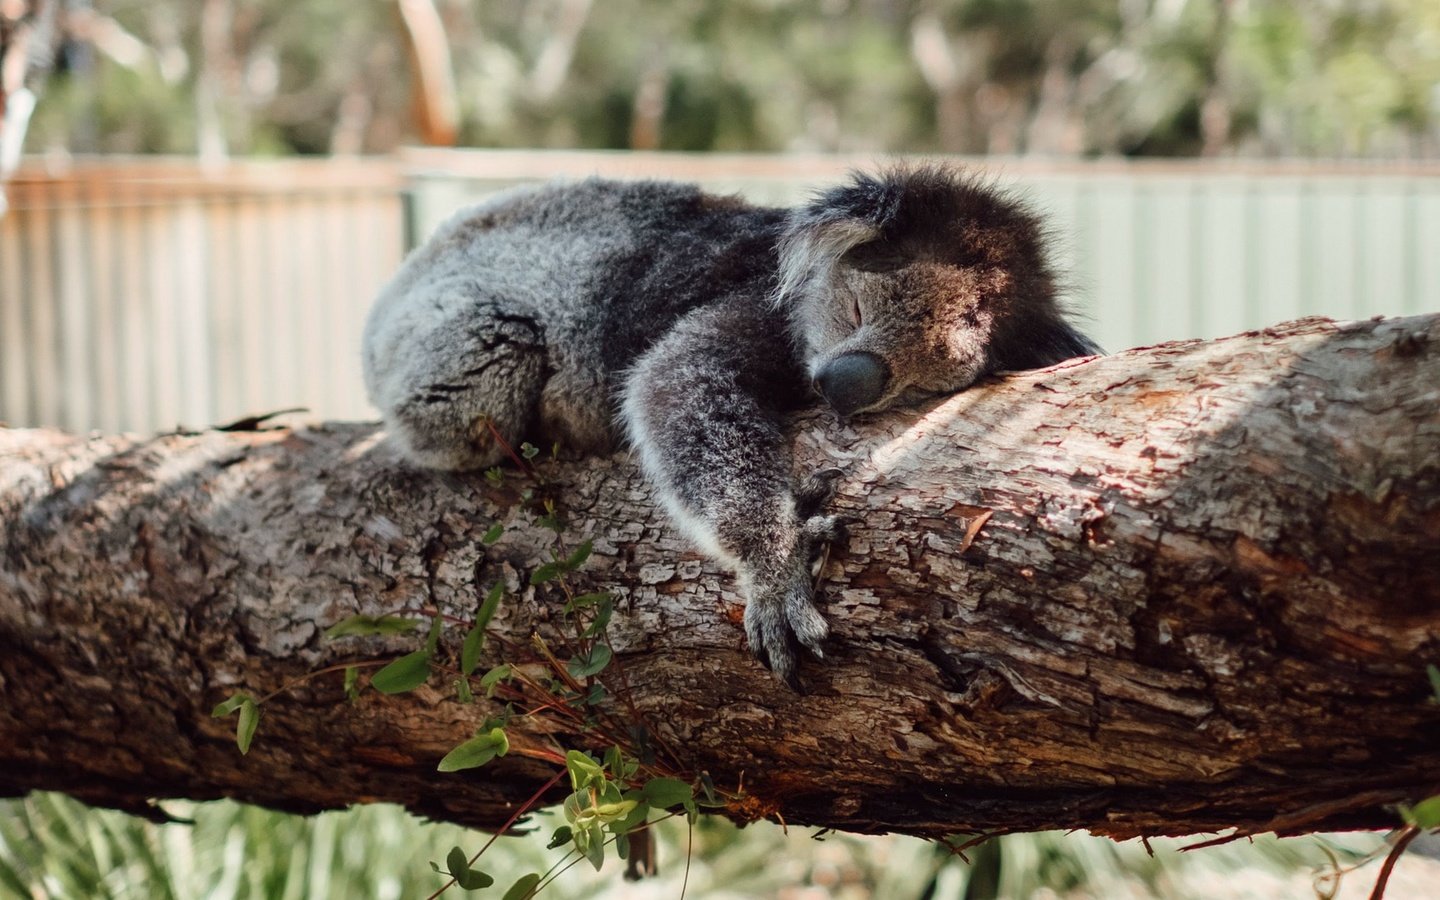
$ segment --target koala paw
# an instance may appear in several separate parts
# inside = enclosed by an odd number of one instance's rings
[[[800,519],[807,520],[816,515],[833,499],[838,481],[844,474],[844,470],[831,467],[816,471],[802,481],[795,491],[796,511]]]
[[[796,691],[801,690],[798,678],[799,651],[802,647],[817,659],[824,659],[823,643],[829,633],[828,623],[814,604],[814,582],[810,567],[828,543],[842,538],[845,532],[844,522],[839,517],[812,515],[804,521],[790,561],[779,577],[755,581],[745,612],[745,626],[751,651],[775,676]]]

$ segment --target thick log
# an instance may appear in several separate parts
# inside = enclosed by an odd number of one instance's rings
[[[593,537],[595,554],[573,580],[576,590],[613,589],[621,599],[611,633],[634,712],[681,763],[753,798],[736,816],[778,814],[791,823],[918,834],[1081,827],[1114,836],[1395,826],[1392,805],[1440,792],[1440,707],[1431,701],[1424,665],[1440,661],[1440,316],[1341,324],[1312,319],[1217,341],[1168,344],[1006,377],[930,406],[844,427],[817,413],[799,423],[800,470],[835,464],[847,470],[835,506],[855,523],[823,574],[834,635],[826,662],[806,664],[804,696],[776,684],[745,654],[738,596],[727,575],[686,547],[656,508],[627,456],[543,466],[558,495],[567,547]],[[553,544],[512,472],[503,486],[406,468],[372,425],[325,424],[257,432],[82,438],[49,431],[0,431],[0,790],[60,789],[95,802],[134,808],[153,797],[233,797],[301,812],[387,799],[434,818],[493,827],[555,770],[536,748],[588,746],[553,716],[522,717],[510,727],[518,751],[478,771],[440,775],[434,765],[495,707],[459,704],[440,676],[413,694],[344,700],[338,671],[269,700],[250,754],[235,751],[232,720],[212,720],[211,706],[239,688],[261,695],[316,667],[412,651],[419,636],[325,642],[323,628],[351,614],[432,608],[465,619],[497,578],[509,585],[486,660],[528,657],[531,630],[553,635],[562,620],[558,592],[527,583]],[[479,539],[497,521],[508,530],[492,548]],[[449,627],[442,646],[457,653],[463,627]]]

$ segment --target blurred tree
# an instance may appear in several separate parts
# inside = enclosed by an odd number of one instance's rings
[[[95,0],[95,9],[67,15],[97,57],[93,68],[69,71],[33,126],[31,149],[237,153],[386,151],[407,140],[471,145],[736,150],[936,151],[1057,155],[1303,155],[1434,156],[1440,149],[1440,5],[1430,0],[742,0],[724,4],[645,0],[400,0],[358,5],[335,0],[202,0]]]
[[[456,138],[458,111],[448,42],[443,21],[432,0],[398,0],[399,19],[406,35],[412,85],[412,100],[416,113],[416,121],[422,140],[429,145],[452,145]],[[363,96],[351,91],[342,102],[342,121],[345,117],[345,102],[363,103]],[[358,149],[358,143],[352,138],[344,143],[345,150]],[[332,150],[336,149],[336,141],[332,141]],[[356,109],[369,109],[358,105]]]
[[[0,0],[0,186],[17,165],[41,80],[52,64],[57,3],[53,0]],[[0,213],[4,212],[3,195],[0,195]]]

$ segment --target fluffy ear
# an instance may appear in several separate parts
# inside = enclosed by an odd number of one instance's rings
[[[874,225],[860,218],[838,215],[814,215],[809,208],[793,213],[779,247],[778,284],[775,295],[776,304],[782,303],[813,278],[827,271],[844,255],[853,248],[875,238],[879,232]]]
[[[901,194],[902,180],[899,175],[879,177],[851,171],[848,181],[818,193],[810,202],[791,210],[779,249],[779,283],[775,299],[782,301],[818,275],[822,275],[851,250],[876,240],[893,217]]]
[[[990,371],[1014,371],[1044,368],[1072,358],[1104,354],[1102,349],[1063,318],[1058,311],[1013,319],[993,336],[989,346]]]

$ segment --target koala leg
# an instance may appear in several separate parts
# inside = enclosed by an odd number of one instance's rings
[[[833,491],[834,475],[829,471],[810,479],[798,490],[791,477],[792,459],[784,434],[784,410],[793,403],[794,386],[803,382],[781,333],[757,311],[731,308],[701,310],[682,320],[627,375],[622,414],[644,469],[674,520],[703,550],[734,568],[746,599],[745,626],[752,653],[780,679],[798,690],[799,647],[823,659],[822,644],[830,629],[814,603],[811,565],[826,543],[843,533],[838,518],[819,513]]]
[[[448,314],[428,328],[409,331],[398,339],[382,334],[383,353],[366,354],[373,400],[381,408],[389,433],[409,457],[424,466],[445,470],[465,470],[493,465],[505,458],[505,450],[495,439],[496,432],[512,447],[517,447],[532,426],[545,376],[545,347],[541,328],[533,318],[505,311],[493,305],[471,302],[447,307]]]

